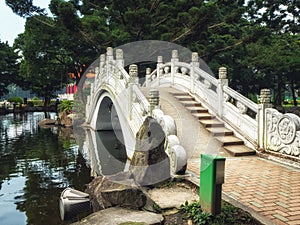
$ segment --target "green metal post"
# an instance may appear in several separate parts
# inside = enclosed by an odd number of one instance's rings
[[[221,214],[221,203],[222,185],[224,182],[224,178],[225,158],[214,155],[205,154],[201,154],[200,178],[200,189],[199,193],[200,199],[200,203],[202,210],[213,215]]]

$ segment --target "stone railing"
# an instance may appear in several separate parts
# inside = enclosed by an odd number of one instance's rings
[[[226,122],[227,126],[232,127],[235,131],[237,135],[242,137],[250,147],[258,149],[264,149],[275,152],[280,152],[281,154],[300,158],[299,152],[300,147],[299,141],[300,133],[296,132],[300,128],[300,124],[297,116],[291,114],[283,115],[271,108],[270,99],[270,91],[266,89],[261,90],[260,104],[255,103],[238,92],[228,86],[227,71],[223,66],[219,70],[218,79],[201,69],[197,52],[192,54],[191,63],[187,63],[179,62],[178,54],[177,50],[173,50],[172,55],[171,62],[164,62],[161,56],[158,57],[156,69],[152,72],[148,67],[146,71],[146,80],[144,86],[151,87],[173,87],[189,93],[214,115]],[[289,141],[285,141],[284,136],[286,134]],[[270,125],[270,118],[272,118],[273,125]],[[283,124],[287,127],[281,128]],[[281,123],[277,124],[280,119]]]
[[[175,49],[172,53],[172,57],[171,62],[163,63],[163,58],[160,56],[158,57],[157,68],[151,73],[149,68],[146,73],[146,77],[145,86],[155,87],[164,86],[171,86],[180,90],[188,92],[198,100],[205,107],[209,110],[211,114],[215,115],[226,122],[230,126],[251,143],[254,147],[258,147],[258,117],[257,117],[259,106],[253,102],[228,86],[227,72],[226,68],[222,67],[219,70],[219,80],[201,69],[199,58],[197,53],[192,53],[191,63],[187,63],[179,62],[178,53]]]

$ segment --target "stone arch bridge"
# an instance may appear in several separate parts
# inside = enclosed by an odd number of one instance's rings
[[[202,153],[218,154],[228,157],[236,157],[244,155],[251,155],[263,152],[267,154],[277,155],[300,160],[300,118],[293,114],[282,114],[270,106],[270,90],[266,89],[261,90],[258,105],[235,90],[229,87],[228,82],[226,68],[222,67],[219,70],[218,78],[214,77],[201,68],[198,54],[193,52],[189,63],[181,62],[177,49],[170,52],[171,58],[170,62],[164,62],[163,56],[158,56],[155,70],[147,68],[144,82],[139,81],[138,68],[135,64],[130,65],[128,72],[125,68],[122,48],[115,51],[109,47],[106,54],[100,55],[100,61],[97,66],[94,81],[91,85],[90,94],[87,98],[86,113],[86,123],[94,130],[121,130],[119,139],[124,141],[128,157],[131,158],[135,149],[135,136],[147,116],[151,116],[157,120],[164,130],[166,137],[165,149],[171,160],[172,170],[175,174],[190,160],[194,157],[198,157]]]

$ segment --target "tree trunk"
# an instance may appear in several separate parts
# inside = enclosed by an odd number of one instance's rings
[[[44,107],[45,109],[48,108],[49,104],[50,106],[50,101],[51,101],[50,97],[46,96],[44,98]]]
[[[279,75],[276,77],[278,78],[277,81],[277,89],[278,93],[277,94],[277,99],[276,97],[274,104],[275,102],[275,106],[282,106],[282,101],[283,97],[282,92],[282,77],[283,76]]]
[[[293,100],[294,106],[297,106],[297,99],[295,91],[294,83],[295,82],[291,81],[291,88]]]

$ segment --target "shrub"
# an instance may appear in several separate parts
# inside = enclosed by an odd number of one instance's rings
[[[249,213],[226,202],[222,201],[222,213],[216,216],[213,216],[202,211],[201,207],[199,202],[188,204],[188,202],[181,206],[181,210],[185,213],[186,217],[193,220],[193,224],[200,225],[223,225],[232,224],[255,225],[261,225],[261,223],[252,217]]]
[[[67,100],[62,100],[58,106],[58,111],[61,112],[66,111],[67,115],[68,114],[72,113],[73,103],[73,101]]]
[[[27,106],[30,107],[34,107],[34,105],[33,101],[28,101]]]
[[[21,97],[17,96],[12,96],[14,97],[10,97],[8,100],[8,102],[14,103],[18,103],[22,104],[23,103],[23,99]]]

